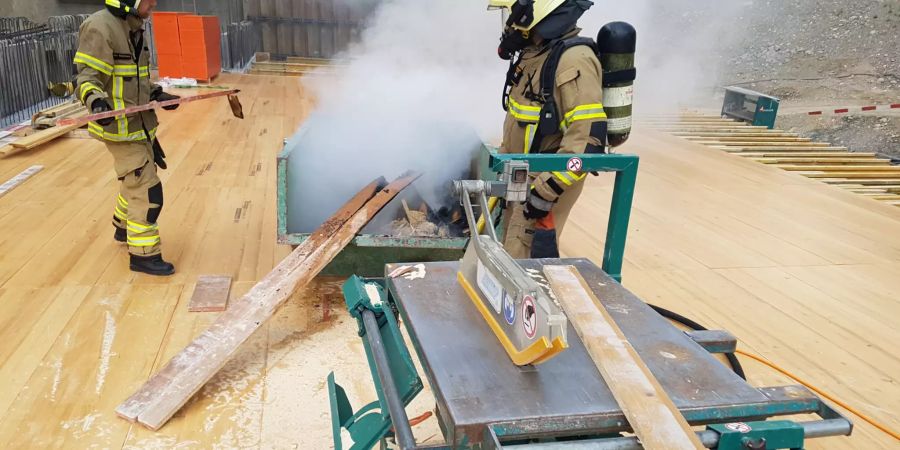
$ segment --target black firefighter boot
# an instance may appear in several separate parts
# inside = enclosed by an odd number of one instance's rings
[[[145,256],[139,256],[131,254],[130,257],[130,270],[147,274],[165,276],[173,274],[176,271],[174,265],[163,260],[161,255]]]
[[[125,228],[123,228],[115,227],[114,239],[118,242],[126,242],[127,240],[127,233]]]

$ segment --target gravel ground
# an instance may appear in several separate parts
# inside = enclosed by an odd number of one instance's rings
[[[815,139],[849,147],[852,151],[872,151],[900,158],[900,116],[895,112],[813,117],[797,111],[796,107],[809,106],[809,110],[900,102],[900,0],[858,0],[851,2],[836,0],[804,0],[789,2],[778,0],[752,0],[741,13],[741,23],[746,25],[739,39],[723,44],[719,72],[719,85],[737,84],[779,97],[783,105],[792,111],[781,113],[777,124],[779,128],[792,130]]]

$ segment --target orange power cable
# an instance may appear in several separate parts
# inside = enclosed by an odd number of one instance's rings
[[[759,356],[745,352],[741,350],[736,350],[735,353],[755,360],[789,377],[805,386],[825,398],[831,401],[857,416],[883,432],[900,441],[900,434],[889,429],[884,425],[871,418],[852,407],[828,394],[819,389],[795,375],[780,367],[770,362]]]

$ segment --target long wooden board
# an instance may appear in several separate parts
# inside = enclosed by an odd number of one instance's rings
[[[181,352],[171,359],[169,363],[115,410],[119,416],[154,430],[159,429],[210,379],[218,372],[245,341],[296,291],[310,282],[396,194],[414,181],[419,175],[412,175],[397,179],[376,194],[380,181],[373,182],[347,203],[245,295]]]
[[[645,449],[704,449],[698,437],[625,337],[612,318],[574,266],[544,266],[544,272],[556,296],[625,415]]]
[[[224,96],[233,96],[241,91],[237,89],[231,89],[222,91],[183,97],[176,99],[164,101],[152,101],[146,104],[126,108],[102,113],[86,115],[74,118],[67,118],[61,119],[56,122],[57,128],[61,126],[80,126],[96,120],[124,115],[131,114],[152,109],[159,109],[164,107]]]

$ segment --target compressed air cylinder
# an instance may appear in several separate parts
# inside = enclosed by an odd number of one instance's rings
[[[611,147],[616,147],[628,140],[632,126],[632,110],[634,81],[636,77],[635,61],[636,41],[636,29],[626,22],[612,22],[605,25],[600,29],[597,40],[598,48],[598,54],[603,70],[603,100],[604,108],[608,118],[608,142]]]

